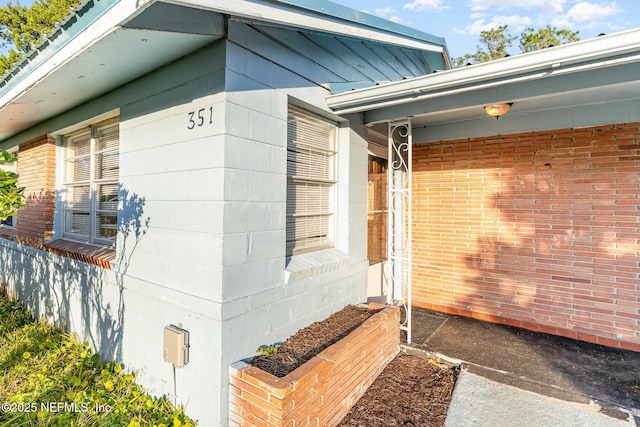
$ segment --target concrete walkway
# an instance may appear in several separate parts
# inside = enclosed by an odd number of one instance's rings
[[[463,370],[459,377],[448,412],[445,427],[555,427],[636,427],[633,417],[626,413],[619,414],[625,419],[620,419],[608,416],[600,412],[602,408],[596,403],[587,404],[564,401],[496,382]]]
[[[472,426],[511,427],[563,427],[568,426],[591,427],[609,426],[640,427],[640,353],[598,345],[542,333],[414,308],[411,348],[425,353],[430,357],[462,365],[462,371],[455,389],[447,420],[447,427]]]

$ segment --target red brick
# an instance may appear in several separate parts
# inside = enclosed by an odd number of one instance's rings
[[[623,328],[636,313],[628,312],[638,300],[616,297],[622,291],[638,292],[637,279],[640,274],[637,248],[640,218],[637,196],[640,192],[636,174],[640,165],[639,122],[578,129],[566,129],[510,135],[432,142],[414,147],[414,194],[414,233],[413,298],[416,304],[454,314],[471,316],[489,321],[514,324],[592,341],[618,334],[633,345],[640,344],[640,338]],[[569,329],[588,318],[589,332]],[[545,300],[546,310],[539,302]]]
[[[288,426],[311,425],[335,425],[364,392],[378,374],[397,353],[399,349],[399,309],[395,308],[387,308],[372,317],[348,336],[343,343],[339,342],[328,348],[330,357],[320,357],[324,352],[283,378],[290,386],[277,400],[273,394],[278,388],[275,383],[275,377],[252,367],[230,369],[230,401],[231,419],[240,424],[249,426],[256,425]],[[237,412],[243,417],[240,422],[235,419]],[[252,386],[262,389],[261,393],[255,392]],[[268,402],[263,399],[264,395],[269,395]],[[252,387],[247,387],[245,382],[250,382]],[[338,350],[331,350],[337,346]]]

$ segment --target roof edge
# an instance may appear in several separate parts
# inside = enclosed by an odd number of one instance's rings
[[[278,2],[332,17],[359,24],[398,35],[418,40],[424,42],[446,46],[445,39],[401,24],[395,23],[386,19],[372,15],[368,13],[329,1],[307,0],[275,0]]]
[[[328,34],[338,34],[342,36],[373,40],[397,46],[447,54],[447,49],[443,38],[429,35],[416,30],[411,31],[408,27],[404,27],[344,6],[338,5],[327,0],[235,0],[231,2],[227,0],[162,0],[173,3],[217,12],[244,19],[281,25],[294,26],[304,29],[324,32]]]
[[[11,81],[15,78],[23,74],[25,69],[28,70],[31,64],[36,64],[44,62],[52,56],[55,52],[63,47],[72,40],[75,36],[83,31],[91,25],[118,2],[111,0],[82,0],[77,6],[70,8],[69,13],[48,34],[44,35],[42,41],[28,52],[11,68],[6,71],[0,78],[0,97],[11,85]],[[56,46],[56,50],[53,50],[51,46]]]
[[[431,97],[464,87],[466,91],[473,87],[485,85],[489,81],[518,78],[523,81],[540,77],[540,73],[547,75],[557,74],[571,70],[578,71],[590,63],[598,62],[592,66],[612,65],[622,60],[614,58],[622,56],[628,57],[627,61],[640,61],[640,28],[617,33],[492,61],[385,84],[370,88],[361,89],[327,96],[328,106],[338,113],[348,113],[361,112],[365,110],[390,106],[404,102],[408,99],[414,100],[429,96]]]

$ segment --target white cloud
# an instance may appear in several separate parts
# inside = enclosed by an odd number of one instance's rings
[[[532,25],[532,19],[527,16],[520,16],[518,15],[504,16],[497,15],[493,17],[493,21],[498,25],[508,25],[510,30],[517,32],[521,32],[527,27]]]
[[[450,7],[443,4],[445,0],[415,0],[410,3],[406,3],[403,7],[407,9],[419,11],[425,11],[438,10],[449,9]]]
[[[562,13],[566,0],[469,0],[467,4],[474,11],[481,11],[496,8],[499,10],[504,10],[516,8],[525,9],[541,9],[545,14],[554,13]]]
[[[403,19],[397,15],[393,15],[397,12],[397,10],[391,7],[387,7],[385,8],[376,8],[375,10],[375,14],[384,17],[389,20],[396,23],[402,23]]]
[[[509,33],[516,34],[522,31],[527,27],[532,25],[532,19],[527,16],[512,15],[510,16],[496,15],[488,22],[483,19],[479,19],[468,25],[463,28],[454,27],[453,31],[459,34],[470,35],[479,35],[481,32],[497,28],[502,25],[509,25]]]
[[[491,28],[492,22],[497,20],[495,16],[491,22],[477,22],[485,18],[480,14],[515,9],[531,10],[537,17],[535,23],[539,26],[551,25],[560,28],[589,27],[601,25],[604,19],[625,12],[616,1],[600,1],[574,0],[570,1],[566,0],[468,0],[467,4],[472,12],[470,17],[477,21],[464,29],[465,33],[476,30],[480,26]],[[513,27],[518,25],[509,24],[511,30],[516,31],[519,29]],[[472,30],[465,29],[472,28]]]
[[[616,2],[604,3],[593,3],[581,1],[573,6],[566,14],[561,14],[554,17],[551,21],[551,25],[560,28],[565,28],[574,29],[578,27],[584,29],[589,28],[616,29],[616,25],[606,21],[605,18],[611,17],[623,13],[625,10],[618,6]]]
[[[477,13],[472,13],[470,16],[470,18],[476,20],[485,18],[487,16],[485,13],[481,13],[475,12]]]
[[[579,2],[568,11],[567,16],[568,19],[574,22],[582,22],[596,20],[600,20],[606,17],[612,16],[623,12],[623,9],[619,7],[616,2],[606,3],[599,3]]]
[[[385,7],[387,8],[376,8],[375,10],[375,14],[380,15],[378,16],[386,17],[396,12],[396,10],[390,7]]]

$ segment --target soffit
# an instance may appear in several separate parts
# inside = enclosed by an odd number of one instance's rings
[[[106,93],[155,69],[224,36],[224,26],[222,15],[163,3],[154,3],[132,15],[127,15],[128,20],[90,24],[100,29],[78,35],[64,46],[50,46],[60,52],[66,50],[66,58],[62,61],[54,55],[32,64],[28,62],[22,65],[25,69],[14,76],[0,93],[0,140],[3,140],[45,120]]]

